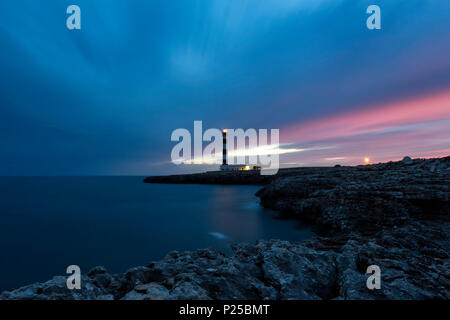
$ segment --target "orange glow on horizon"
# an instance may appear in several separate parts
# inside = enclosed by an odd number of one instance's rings
[[[365,157],[364,160],[365,163],[368,164],[370,163],[370,158],[369,157]]]

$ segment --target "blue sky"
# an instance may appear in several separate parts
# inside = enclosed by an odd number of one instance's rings
[[[439,0],[356,1],[352,0],[199,0],[173,1],[77,0],[73,1],[49,0],[42,1],[2,0],[0,4],[0,155],[1,159],[0,175],[141,175],[199,171],[203,168],[192,165],[178,167],[170,163],[171,133],[176,128],[192,129],[194,120],[202,120],[205,128],[279,128],[282,141],[310,151],[282,155],[283,165],[331,165],[335,162],[355,164],[366,156],[381,161],[400,158],[406,154],[425,157],[450,154],[450,58],[450,2]],[[73,3],[81,7],[83,29],[72,31],[66,28],[66,7]],[[382,12],[382,30],[371,31],[366,28],[366,8],[371,4],[380,5]],[[356,122],[367,125],[362,129],[345,131]],[[369,119],[379,119],[376,123],[364,123]],[[332,127],[336,120],[342,128]],[[376,130],[366,130],[376,124]]]

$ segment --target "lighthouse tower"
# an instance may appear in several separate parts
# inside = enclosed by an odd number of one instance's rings
[[[261,167],[256,165],[252,167],[249,166],[251,165],[245,164],[235,164],[229,165],[227,159],[227,129],[223,129],[222,131],[223,141],[223,150],[222,165],[220,166],[220,170],[223,171],[235,172],[236,171],[260,171]],[[232,138],[233,140],[233,135]]]
[[[222,131],[223,141],[223,158],[222,165],[225,166],[227,165],[227,138],[227,129],[223,129]]]

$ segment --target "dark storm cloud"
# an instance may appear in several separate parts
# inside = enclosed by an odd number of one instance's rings
[[[171,1],[79,0],[72,2],[53,0],[44,1],[4,0],[0,3],[0,93],[1,175],[139,174],[175,172],[179,169],[170,164],[171,131],[182,126],[192,130],[193,120],[203,120],[206,127],[282,128],[295,128],[345,112],[369,110],[373,105],[383,106],[432,94],[442,98],[450,86],[449,36],[450,4],[446,1],[387,1],[315,0]],[[369,4],[379,4],[382,9],[382,31],[369,31],[365,26],[365,10]],[[335,158],[343,157],[338,148],[334,151],[290,154],[289,162],[323,161],[324,157]],[[65,27],[66,7],[71,4],[80,5],[82,12],[82,30],[70,31]],[[341,151],[357,157],[358,143],[347,144]],[[312,144],[296,134],[290,136],[302,147]],[[377,147],[376,151],[382,159],[392,155]]]

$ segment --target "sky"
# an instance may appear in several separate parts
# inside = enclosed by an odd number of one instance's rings
[[[153,175],[200,171],[211,168],[194,164],[177,166],[171,163],[171,133],[178,128],[193,130],[193,121],[202,120],[204,128],[280,129],[281,146],[293,151],[280,154],[281,167],[361,164],[367,156],[373,163],[412,157],[436,157],[450,155],[450,1],[432,0],[183,0],[160,1],[140,0],[1,0],[0,6],[0,175]],[[381,30],[368,30],[366,8],[373,3],[381,7]],[[81,8],[81,30],[68,30],[66,8],[74,3]]]

